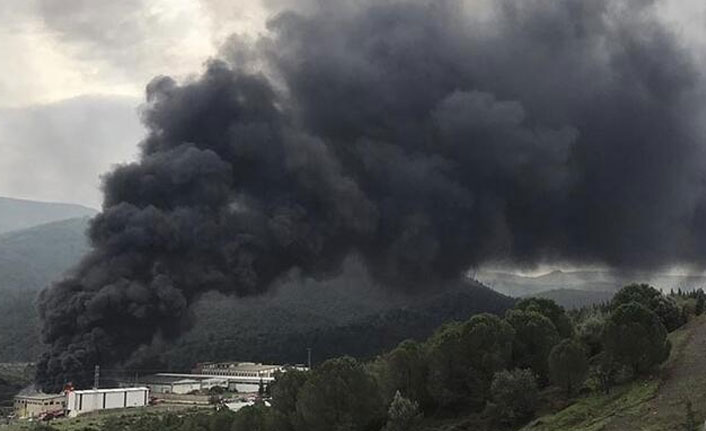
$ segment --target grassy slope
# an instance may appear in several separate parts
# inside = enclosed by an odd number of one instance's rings
[[[706,367],[702,366],[701,360],[706,339],[706,317],[703,316],[692,321],[685,327],[669,335],[673,345],[672,354],[660,373],[649,379],[636,381],[616,388],[608,395],[597,393],[591,394],[579,399],[572,405],[556,413],[542,417],[527,426],[524,430],[549,431],[651,431],[679,429],[685,418],[685,399],[691,399],[696,413],[696,418],[702,420],[706,417]]]

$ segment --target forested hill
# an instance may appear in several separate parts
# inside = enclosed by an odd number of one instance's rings
[[[17,231],[0,234],[0,288],[11,289],[37,290],[42,288],[58,278],[75,264],[89,250],[85,234],[88,225],[89,217],[81,217],[49,223]]]
[[[4,197],[0,197],[0,233],[15,231],[28,228],[42,224],[68,219],[92,216],[96,214],[96,210],[86,207],[74,204],[42,202],[10,198]]]
[[[501,314],[514,305],[514,300],[481,285],[468,281],[434,293],[406,297],[397,296],[382,298],[384,293],[373,294],[372,300],[360,297],[356,289],[320,289],[313,292],[314,287],[290,286],[287,291],[272,298],[241,300],[210,294],[196,308],[196,326],[166,353],[164,360],[172,369],[186,369],[196,362],[210,360],[226,360],[236,358],[283,363],[306,363],[306,347],[312,348],[314,363],[328,358],[343,355],[366,358],[392,347],[404,339],[425,339],[442,323],[452,320],[465,320],[474,314],[482,312]]]

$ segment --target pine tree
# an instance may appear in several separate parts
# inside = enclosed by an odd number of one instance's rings
[[[418,403],[410,400],[402,396],[399,391],[397,391],[392,401],[388,410],[388,419],[384,431],[411,431],[420,423],[422,416],[419,410]]]

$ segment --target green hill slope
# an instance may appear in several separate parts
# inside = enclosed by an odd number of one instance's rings
[[[686,419],[686,403],[691,401],[695,418],[700,424],[706,420],[706,368],[703,363],[704,347],[706,343],[706,316],[702,316],[691,321],[684,327],[670,334],[670,340],[673,346],[670,357],[658,374],[648,379],[638,380],[616,388],[609,394],[594,394],[578,399],[576,403],[556,413],[539,418],[521,430],[546,431],[648,431],[683,430]]]

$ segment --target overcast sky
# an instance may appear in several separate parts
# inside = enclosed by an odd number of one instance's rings
[[[137,114],[145,85],[155,75],[166,74],[182,78],[199,72],[204,61],[214,56],[228,36],[234,33],[255,35],[264,31],[265,18],[287,4],[285,0],[3,0],[0,4],[0,56],[4,59],[0,74],[0,196],[79,203],[95,207],[100,205],[99,176],[113,164],[128,161],[135,157],[139,140],[143,133]],[[663,0],[664,18],[694,51],[696,56],[706,57],[706,2],[702,0]]]

